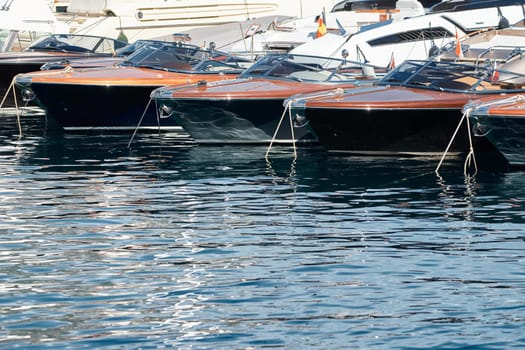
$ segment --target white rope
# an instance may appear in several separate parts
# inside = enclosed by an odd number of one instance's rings
[[[19,137],[22,137],[22,130],[20,116],[20,110],[18,107],[17,97],[16,93],[16,89],[14,85],[15,84],[10,85],[12,86],[13,95],[15,106],[17,121],[19,132]],[[13,80],[14,82],[14,79]]]
[[[451,147],[453,142],[455,139],[460,129],[461,125],[466,118],[468,124],[468,116],[470,113],[470,109],[466,109],[466,111],[464,112],[462,117],[456,128],[454,133],[438,165],[434,172],[438,175],[439,175],[439,170]]]
[[[465,161],[464,166],[464,176],[468,177],[467,171],[470,166],[474,163],[474,174],[471,176],[473,177],[477,174],[478,170],[475,157],[472,138],[471,127],[470,123],[467,120],[468,133],[470,146],[470,150]],[[477,109],[481,107],[488,108],[492,106],[503,105],[514,102],[519,101],[525,100],[525,95],[517,95],[502,99],[498,99],[475,105]],[[468,119],[473,108],[473,106],[469,106],[471,107],[466,109],[466,113],[468,113],[467,119]]]
[[[152,98],[150,98],[145,109],[144,110],[142,115],[128,143],[127,147],[130,148],[132,142],[137,133],[139,128],[141,125],[147,111],[148,110],[152,100]],[[160,131],[160,118],[158,114],[158,108],[157,110],[157,119],[159,126],[159,133]]]
[[[464,165],[464,176],[468,178],[473,177],[475,177],[478,171],[477,163],[476,161],[471,131],[471,126],[469,120],[470,116],[471,108],[467,108],[466,113],[465,111],[466,116],[466,120],[468,136],[469,140],[469,152],[466,157]],[[468,169],[473,165],[474,167],[474,172],[470,177],[468,174]]]
[[[294,100],[290,100],[286,105],[278,124],[274,133],[271,141],[265,155],[265,161],[269,161],[268,157],[271,149],[272,148],[277,136],[278,132],[280,129],[283,121],[288,111],[289,118],[290,120],[290,124],[292,135],[292,141],[294,149],[294,160],[297,159],[296,149],[295,144],[295,140],[293,128],[293,123],[291,113],[290,106],[293,101]]]
[[[341,88],[337,88],[337,89],[326,92],[322,92],[315,94],[305,96],[289,100],[285,107],[285,108],[274,133],[271,141],[267,149],[265,156],[265,160],[269,161],[268,157],[270,152],[277,137],[278,132],[288,111],[288,117],[289,117],[294,155],[294,160],[298,159],[297,158],[297,152],[296,143],[293,124],[293,118],[290,107],[293,102],[323,97],[326,97],[341,94],[345,91]]]
[[[21,116],[20,110],[18,106],[17,100],[16,89],[14,84],[15,80],[15,78],[13,78],[2,100],[0,104],[0,108],[2,108],[8,96],[10,91],[12,91],[15,106],[15,110],[17,119],[17,123],[19,131],[19,137],[22,137],[22,131],[20,115]]]
[[[5,93],[1,102],[0,103],[0,108],[2,108],[6,100],[8,95],[12,88],[14,84],[15,79],[13,78],[8,88]]]
[[[18,104],[15,84],[16,76],[14,76],[9,86],[0,103],[0,108],[2,108],[8,96],[10,91],[12,91],[14,101],[17,120],[19,131],[19,136],[22,137],[21,116],[21,112]],[[49,75],[56,74],[58,70],[52,70],[48,71],[39,71],[38,75]],[[73,70],[73,66],[66,66],[62,71],[67,73]]]

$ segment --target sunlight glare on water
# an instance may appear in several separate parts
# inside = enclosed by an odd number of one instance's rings
[[[41,130],[30,130],[20,139],[15,124],[0,133],[0,348],[152,348],[245,349],[254,348],[365,349],[520,349],[525,346],[524,199],[525,177],[523,172],[481,171],[473,181],[465,181],[461,162],[448,162],[440,177],[435,175],[436,159],[368,158],[329,154],[318,148],[300,149],[296,163],[285,147],[271,156],[271,163],[264,162],[265,147],[203,147],[156,135],[140,135],[127,150],[130,135],[51,135]]]

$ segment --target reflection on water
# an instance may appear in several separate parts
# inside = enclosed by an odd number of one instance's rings
[[[0,133],[0,347],[43,348],[162,348],[236,349],[257,348],[359,348],[363,349],[478,348],[482,349],[523,348],[524,308],[524,173],[482,171],[471,181],[465,181],[461,161],[448,161],[439,179],[434,173],[436,159],[361,158],[329,154],[320,149],[301,148],[295,164],[290,149],[279,148],[268,164],[264,160],[266,147],[197,147],[177,136],[139,135],[128,150],[129,135],[50,135],[36,123],[26,125],[21,139],[15,124],[4,123]]]

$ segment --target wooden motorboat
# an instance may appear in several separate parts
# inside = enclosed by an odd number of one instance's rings
[[[165,44],[167,40],[138,40],[128,44],[114,51],[116,52],[111,56],[102,55],[104,56],[95,55],[81,56],[74,56],[62,58],[58,60],[51,60],[43,64],[40,68],[40,70],[49,70],[71,68],[91,68],[115,65],[116,64],[121,62],[126,59],[126,57],[145,46],[161,46]]]
[[[169,118],[181,126],[198,144],[220,144],[243,143],[248,144],[291,143],[295,142],[310,143],[317,141],[315,135],[309,132],[306,120],[296,119],[292,126],[283,106],[283,101],[289,96],[302,92],[322,91],[330,88],[368,85],[375,81],[373,74],[380,74],[372,67],[341,59],[321,57],[283,54],[270,54],[260,59],[236,79],[228,81],[201,83],[179,87],[163,87],[154,91],[151,95],[158,107],[161,120]]]
[[[293,115],[297,118],[308,120],[308,126],[318,137],[321,144],[329,150],[374,155],[438,155],[444,152],[462,118],[462,107],[470,101],[486,96],[503,96],[510,93],[520,93],[525,92],[523,88],[523,68],[513,71],[506,71],[504,65],[495,70],[493,64],[481,65],[428,60],[424,61],[411,60],[401,64],[373,86],[369,87],[340,90],[329,96],[322,97],[303,95],[292,96],[289,101]],[[465,127],[461,129],[450,149],[450,153],[460,154],[470,149],[469,138]],[[494,149],[482,138],[477,138],[477,149],[490,151]],[[499,74],[501,80],[495,80]]]
[[[84,69],[70,68],[59,70],[41,71],[18,75],[15,79],[15,84],[27,99],[35,99],[38,104],[47,111],[48,116],[66,130],[103,129],[118,129],[129,130],[135,128],[144,113],[144,118],[141,124],[143,129],[152,128],[170,129],[176,127],[175,123],[170,119],[157,120],[154,107],[148,112],[145,108],[152,90],[165,85],[179,85],[203,81],[222,80],[236,77],[250,62],[210,48],[205,50],[195,46],[172,43],[164,43],[160,45],[145,45],[129,56],[122,62],[114,66]]]
[[[505,96],[497,98],[486,98],[471,102],[464,107],[464,110],[467,114],[472,127],[473,133],[476,138],[485,138],[501,153],[511,167],[517,167],[521,168],[525,167],[525,94],[519,94],[517,95]]]
[[[50,61],[69,60],[84,58],[97,58],[114,59],[114,57],[120,56],[119,50],[124,48],[129,43],[105,37],[71,34],[53,34],[41,38],[22,51],[0,52],[0,92],[3,97],[16,74],[36,71],[40,70],[41,66]]]

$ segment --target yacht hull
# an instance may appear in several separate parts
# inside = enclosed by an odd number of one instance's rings
[[[420,155],[435,156],[443,154],[452,140],[449,154],[461,154],[469,151],[470,143],[466,124],[460,125],[463,116],[462,107],[477,95],[458,93],[443,93],[438,91],[376,86],[378,87],[349,89],[344,94],[321,98],[306,99],[292,104],[292,113],[306,118],[313,133],[317,135],[320,144],[330,151],[343,151],[358,154],[389,155]],[[493,147],[483,138],[477,138],[474,146],[477,151],[494,151]],[[459,131],[454,134],[459,125]]]
[[[181,126],[197,143],[204,144],[269,144],[272,140],[276,143],[313,143],[317,141],[306,125],[291,124],[287,113],[282,119],[282,123],[278,129],[284,109],[283,105],[284,97],[280,98],[246,99],[186,99],[182,98],[172,99],[156,99],[156,103],[161,109],[165,106],[171,111],[170,118],[176,124]]]
[[[502,104],[496,102],[473,110],[469,116],[475,135],[485,138],[499,151],[511,167],[517,167],[521,168],[525,167],[525,103],[521,95],[516,98],[508,98],[504,100]]]
[[[138,126],[142,129],[158,128],[167,129],[176,129],[175,121],[168,119],[158,120],[154,106],[146,109],[149,99],[149,95],[152,90],[160,86],[142,85],[114,86],[62,84],[49,84],[33,83],[31,88],[38,97],[38,103],[46,110],[48,117],[56,121],[63,129],[68,130],[111,129],[132,130]],[[141,123],[141,117],[144,113],[143,119]]]

